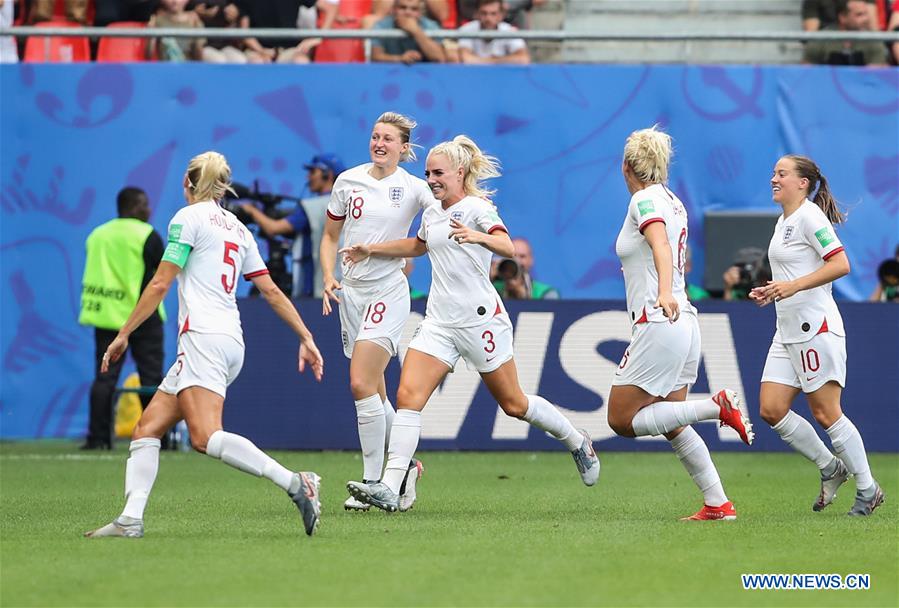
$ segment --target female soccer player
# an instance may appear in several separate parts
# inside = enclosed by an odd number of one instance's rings
[[[616,373],[609,399],[608,422],[617,435],[630,437],[664,435],[702,493],[705,503],[699,511],[685,520],[736,520],[736,510],[725,494],[719,476],[706,445],[690,424],[717,419],[736,430],[745,443],[751,444],[754,435],[741,401],[733,390],[723,389],[710,399],[685,401],[689,387],[696,381],[701,345],[697,314],[686,296],[684,273],[688,232],[687,214],[683,204],[666,186],[672,149],[671,137],[654,127],[633,132],[626,141],[622,170],[631,198],[623,225],[616,242],[616,252],[621,261],[625,282],[628,313],[632,322],[632,338]]]
[[[372,259],[357,265],[343,264],[343,283],[335,279],[334,268],[342,230],[344,242],[373,244],[407,237],[413,220],[420,210],[435,202],[424,181],[407,173],[398,163],[416,159],[410,140],[416,122],[400,114],[388,112],[380,116],[374,126],[369,145],[371,162],[347,170],[339,176],[332,190],[320,251],[323,279],[323,315],[331,314],[331,301],[338,302],[344,353],[350,360],[350,386],[355,402],[358,429],[363,457],[363,480],[375,482],[381,479],[385,448],[395,412],[386,394],[384,372],[391,357],[396,355],[403,328],[410,312],[410,294],[401,259]],[[415,460],[410,465],[402,499],[402,509],[406,510],[414,504],[416,482],[422,470],[421,463]],[[344,504],[345,509],[367,511],[369,507],[350,496]],[[342,291],[342,299],[335,294],[336,290]]]
[[[293,306],[272,281],[252,235],[234,215],[220,207],[219,202],[230,186],[231,171],[223,155],[209,151],[190,160],[183,182],[186,206],[177,212],[169,224],[167,248],[158,269],[124,326],[106,351],[101,366],[103,370],[126,352],[129,335],[156,309],[178,276],[179,322],[178,355],[133,432],[125,478],[126,505],[120,516],[110,523],[85,535],[89,537],[143,537],[143,514],[158,471],[161,436],[182,418],[186,421],[194,449],[218,459],[242,471],[267,478],[286,491],[301,513],[307,535],[314,534],[320,513],[319,476],[311,472],[294,473],[278,463],[244,437],[223,431],[222,415],[227,386],[236,379],[244,360],[244,346],[235,290],[238,273],[251,280],[272,308],[299,337],[299,372],[308,365],[319,382],[323,372],[323,361],[311,334]]]
[[[760,415],[787,443],[818,466],[821,476],[820,494],[813,505],[813,511],[821,511],[834,501],[837,490],[851,473],[856,478],[856,497],[848,516],[869,516],[884,500],[883,492],[871,474],[862,438],[850,419],[842,413],[840,399],[846,376],[845,334],[841,316],[832,296],[832,282],[851,271],[848,258],[832,226],[845,220],[829,190],[828,183],[813,160],[803,156],[786,155],[776,163],[771,181],[773,200],[783,208],[768,249],[773,278],[767,285],[753,289],[748,296],[761,306],[775,302],[777,318],[776,329],[763,372],[760,391]],[[801,391],[805,393],[813,415],[829,436],[836,456],[830,453],[809,422],[791,410],[792,402]],[[808,200],[814,192],[814,202]]]
[[[452,141],[436,145],[428,155],[425,174],[433,196],[440,202],[425,209],[417,237],[378,243],[359,243],[341,250],[347,261],[357,266],[396,258],[420,256],[428,252],[432,266],[432,281],[425,318],[417,330],[404,359],[397,399],[398,409],[391,433],[388,459],[383,483],[349,482],[348,489],[357,499],[387,511],[396,511],[400,507],[398,495],[405,471],[417,447],[421,429],[421,411],[435,389],[454,368],[460,356],[476,369],[505,414],[524,420],[559,439],[573,455],[584,483],[591,487],[598,479],[600,464],[587,434],[579,431],[550,403],[537,395],[525,395],[520,386],[512,350],[513,334],[511,321],[488,276],[492,254],[514,257],[514,248],[506,228],[488,197],[494,193],[481,187],[481,180],[499,176],[496,159],[483,154],[471,139],[459,135]]]

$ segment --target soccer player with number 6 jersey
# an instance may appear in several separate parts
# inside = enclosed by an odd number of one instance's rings
[[[850,272],[849,260],[832,226],[845,220],[818,166],[808,157],[788,154],[777,161],[771,180],[773,200],[783,208],[768,248],[773,280],[751,291],[749,297],[762,307],[774,301],[777,315],[776,329],[761,379],[760,414],[784,440],[819,468],[821,479],[820,493],[812,508],[819,512],[832,503],[840,486],[853,474],[856,481],[856,500],[847,515],[868,516],[884,502],[883,492],[871,474],[862,438],[851,420],[842,413],[840,400],[846,377],[845,333],[841,316],[832,295],[832,282]],[[791,410],[792,402],[801,391],[805,394],[813,415],[829,436],[836,456],[829,451],[809,422]]]
[[[513,356],[513,330],[508,314],[488,275],[493,253],[512,258],[515,250],[506,228],[480,181],[499,176],[496,159],[482,153],[471,139],[459,135],[452,141],[439,144],[428,153],[425,176],[438,203],[425,209],[417,237],[378,243],[355,242],[341,250],[348,264],[354,265],[428,254],[432,264],[432,282],[425,317],[414,336],[405,355],[397,397],[398,409],[391,433],[388,458],[383,483],[349,482],[346,487],[358,500],[389,512],[401,510],[401,488],[403,477],[417,447],[421,431],[421,412],[433,392],[462,357],[476,369],[505,414],[524,420],[560,440],[572,454],[583,482],[590,487],[598,480],[600,464],[587,433],[577,430],[555,406],[538,395],[525,395],[520,385]]]
[[[298,369],[301,373],[309,365],[317,381],[323,376],[323,361],[311,334],[288,298],[273,284],[253,236],[237,218],[218,203],[230,188],[231,170],[222,154],[207,152],[190,160],[183,182],[186,205],[177,212],[169,224],[167,249],[157,270],[122,329],[104,354],[101,369],[105,372],[110,362],[118,360],[127,349],[129,335],[156,309],[178,276],[179,320],[178,356],[134,429],[125,474],[126,505],[120,516],[109,524],[85,534],[90,538],[112,537],[141,538],[144,532],[143,514],[159,468],[160,437],[182,418],[188,425],[192,447],[246,473],[265,477],[285,490],[300,511],[306,533],[311,536],[316,529],[320,512],[319,476],[311,472],[292,473],[244,437],[223,431],[222,416],[227,387],[237,378],[244,360],[244,342],[235,292],[239,273],[252,282],[277,314],[299,337]]]
[[[706,444],[690,425],[704,420],[715,420],[734,429],[746,444],[751,444],[754,434],[741,399],[731,390],[725,388],[709,399],[685,400],[689,389],[697,377],[701,346],[697,313],[686,297],[684,272],[688,234],[687,213],[682,203],[666,186],[672,150],[671,137],[654,127],[633,132],[626,141],[622,170],[631,198],[623,225],[616,242],[616,252],[622,263],[632,338],[616,373],[610,393],[608,408],[608,424],[619,435],[628,437],[664,435],[704,496],[704,506],[687,520],[736,520],[736,509],[726,495]]]
[[[401,161],[416,160],[410,139],[416,123],[402,114],[387,112],[379,117],[373,128],[369,146],[371,162],[352,168],[340,174],[332,190],[320,252],[323,280],[323,315],[330,315],[332,301],[339,303],[339,313],[344,354],[350,361],[350,386],[355,402],[358,430],[363,459],[363,479],[373,482],[381,480],[385,449],[395,413],[386,393],[384,372],[391,358],[396,355],[403,329],[410,312],[410,293],[402,259],[370,259],[357,265],[343,264],[343,282],[336,281],[334,270],[341,233],[345,242],[373,244],[407,237],[413,220],[421,210],[435,202],[424,180],[411,175],[398,165]],[[411,509],[416,497],[416,483],[423,467],[417,460],[410,463],[403,485],[402,510]],[[345,510],[366,511],[371,507],[350,496],[344,504]]]

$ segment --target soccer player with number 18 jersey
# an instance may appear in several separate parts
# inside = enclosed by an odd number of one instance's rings
[[[853,474],[856,481],[856,497],[848,516],[868,516],[884,501],[883,492],[871,474],[862,438],[854,424],[842,412],[840,398],[846,379],[846,345],[842,319],[832,295],[832,282],[850,272],[849,260],[832,226],[845,220],[830,192],[827,181],[814,161],[804,156],[786,155],[777,161],[771,181],[773,200],[783,208],[768,249],[773,278],[767,285],[754,288],[748,297],[762,306],[775,302],[777,317],[776,330],[762,376],[760,392],[761,415],[784,440],[818,467],[821,479],[820,492],[812,507],[814,511],[821,511],[833,502],[838,488]],[[831,454],[808,421],[791,410],[792,402],[801,391],[805,394],[814,418],[825,430],[837,455]]]

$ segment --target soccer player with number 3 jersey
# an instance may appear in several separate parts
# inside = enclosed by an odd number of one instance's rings
[[[334,270],[341,232],[344,242],[373,244],[407,237],[413,220],[420,211],[435,202],[426,183],[398,166],[401,161],[416,160],[410,137],[417,123],[400,114],[388,112],[381,115],[374,125],[369,146],[371,162],[347,170],[339,176],[332,190],[320,252],[323,280],[323,315],[330,315],[332,301],[338,303],[344,353],[350,360],[350,383],[356,407],[358,431],[363,458],[363,479],[374,482],[381,480],[385,449],[395,413],[386,393],[384,372],[391,358],[396,355],[403,329],[410,312],[410,293],[402,259],[370,259],[356,265],[344,264],[342,284],[336,280]],[[403,510],[410,509],[416,498],[416,483],[423,466],[416,459],[409,467],[403,485]],[[371,507],[350,497],[344,503],[345,510],[366,511]]]
[[[736,509],[725,494],[716,468],[705,443],[690,425],[705,420],[717,420],[735,430],[746,444],[751,444],[754,434],[741,399],[731,390],[725,388],[709,399],[685,401],[689,388],[697,378],[701,347],[697,313],[686,297],[684,273],[688,233],[687,213],[682,203],[666,186],[672,149],[671,137],[654,127],[631,133],[625,145],[622,172],[631,197],[624,223],[616,242],[616,252],[621,261],[625,281],[628,313],[632,327],[632,337],[614,378],[608,405],[608,424],[619,435],[628,437],[664,435],[702,493],[705,503],[699,511],[685,520],[736,520]]]
[[[751,291],[749,297],[762,307],[774,301],[777,315],[776,329],[763,372],[760,391],[760,414],[784,440],[818,467],[821,478],[820,494],[811,508],[819,512],[832,503],[840,486],[853,474],[856,481],[856,497],[848,516],[868,516],[884,501],[883,492],[871,474],[862,438],[850,419],[842,413],[840,400],[846,377],[845,333],[841,316],[832,295],[832,282],[850,272],[849,260],[832,225],[846,220],[831,194],[827,181],[814,161],[804,156],[786,155],[776,163],[771,181],[773,200],[784,209],[777,222],[768,250],[773,280]],[[829,436],[836,456],[829,451],[809,422],[791,410],[792,402],[801,391],[805,394],[813,415]]]
[[[138,538],[144,536],[143,514],[159,468],[160,439],[177,421],[186,420],[193,448],[247,473],[265,477],[286,491],[301,513],[306,534],[314,534],[320,513],[319,476],[311,472],[294,473],[282,466],[246,438],[223,430],[222,415],[227,386],[237,378],[244,360],[244,341],[234,293],[239,273],[252,282],[282,320],[296,333],[300,340],[298,367],[301,373],[308,365],[318,381],[323,375],[323,361],[312,336],[289,299],[275,286],[259,253],[255,239],[243,224],[218,203],[230,188],[231,171],[223,155],[209,151],[190,160],[183,182],[186,205],[176,213],[169,225],[168,244],[156,274],[145,289],[133,312],[105,353],[101,366],[104,373],[110,362],[118,360],[127,349],[129,335],[157,308],[177,276],[179,280],[179,333],[177,358],[133,431],[125,477],[126,504],[120,516],[111,523],[85,534],[90,538],[111,537]]]
[[[355,265],[428,254],[432,264],[432,282],[425,317],[414,336],[405,355],[397,397],[398,409],[389,440],[389,453],[383,483],[349,482],[347,488],[358,500],[387,511],[402,510],[401,484],[418,444],[421,431],[421,412],[433,392],[462,357],[476,369],[505,414],[524,420],[560,440],[572,454],[583,482],[590,487],[598,480],[600,464],[587,433],[576,430],[554,405],[537,395],[525,395],[520,386],[512,351],[513,333],[509,316],[488,275],[492,254],[514,257],[514,248],[506,228],[480,181],[499,176],[496,159],[483,154],[471,139],[459,135],[452,141],[439,144],[429,152],[425,174],[430,188],[439,203],[425,209],[417,237],[378,243],[355,242],[341,250],[348,264]]]

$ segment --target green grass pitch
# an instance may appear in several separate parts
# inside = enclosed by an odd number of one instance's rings
[[[852,480],[842,489],[835,504],[821,514],[810,511],[819,486],[814,468],[797,454],[714,454],[728,494],[739,510],[736,522],[678,522],[700,506],[700,497],[673,454],[601,453],[603,472],[596,488],[584,488],[567,453],[422,453],[426,469],[415,508],[406,514],[344,513],[345,481],[360,476],[359,457],[349,453],[290,452],[273,454],[290,468],[315,470],[323,476],[323,518],[317,536],[306,538],[293,503],[277,487],[194,453],[163,453],[158,479],[146,513],[146,538],[86,540],[80,534],[111,520],[123,506],[124,445],[111,453],[79,453],[71,443],[0,443],[0,606],[9,606],[641,606],[898,606],[899,455],[871,455],[872,469],[886,491],[887,501],[870,519],[847,519],[854,492]],[[872,589],[865,591],[743,591],[740,573],[869,573]]]

